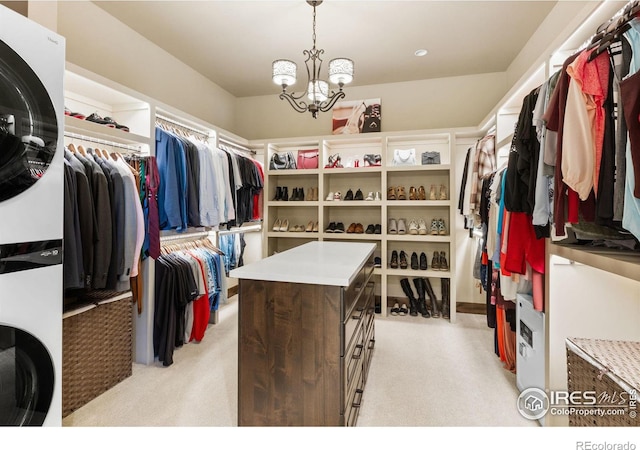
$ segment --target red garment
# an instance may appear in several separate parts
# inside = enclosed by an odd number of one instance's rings
[[[533,226],[531,216],[524,213],[511,212],[509,219],[509,228],[508,245],[504,265],[506,270],[513,273],[526,274],[526,262],[537,272],[544,273],[545,269],[545,239],[537,239]]]
[[[579,223],[579,207],[580,201],[578,193],[569,187],[567,187],[567,211],[566,222],[571,223]]]
[[[253,220],[258,220],[262,219],[263,215],[263,211],[264,189],[260,189],[260,191],[253,196],[253,207],[252,216]],[[251,161],[253,162],[257,169],[263,185],[264,185],[264,174],[262,165],[257,161],[252,159]]]
[[[207,284],[207,279],[202,261],[193,252],[187,252],[198,262],[205,285],[205,293],[196,299],[193,303],[193,313],[194,317],[192,329],[190,337],[190,341],[201,341],[204,337],[209,321],[210,315],[209,292]]]

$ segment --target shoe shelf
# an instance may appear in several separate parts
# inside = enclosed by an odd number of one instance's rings
[[[358,240],[375,241],[379,241],[382,239],[381,235],[361,233],[330,233],[324,232],[322,235],[323,240]]]
[[[399,166],[390,166],[386,168],[386,172],[410,172],[414,173],[418,172],[446,172],[450,170],[451,166],[448,164],[434,164],[432,165],[421,165]]]
[[[116,128],[111,128],[100,124],[85,120],[78,119],[70,116],[65,116],[65,131],[84,136],[94,137],[102,140],[115,142],[127,145],[137,145],[135,144],[145,145],[149,145],[149,138],[144,136],[129,132],[126,132]]]
[[[442,278],[451,278],[450,272],[446,271],[431,270],[429,269],[425,270],[406,269],[393,269],[389,268],[385,270],[386,274],[390,276],[396,276],[413,278],[414,277]]]
[[[455,190],[454,171],[452,153],[456,147],[456,131],[449,130],[441,132],[396,133],[368,135],[342,135],[298,140],[294,138],[264,142],[267,165],[273,152],[291,152],[297,160],[297,150],[319,149],[319,168],[302,170],[266,170],[265,184],[270,200],[265,203],[265,223],[272,224],[278,219],[288,218],[290,224],[305,224],[310,220],[318,220],[319,233],[297,232],[274,232],[266,226],[266,242],[263,248],[266,256],[300,244],[308,240],[335,241],[368,241],[378,244],[374,255],[381,259],[381,267],[374,269],[381,314],[388,315],[391,298],[404,296],[399,282],[405,278],[429,277],[440,301],[440,279],[453,279],[455,264],[455,233],[449,228],[455,221],[455,205],[450,192]],[[427,270],[392,269],[388,266],[393,250],[403,251],[410,257],[413,251],[428,255]],[[290,196],[292,188],[317,188],[317,201],[274,201],[278,187],[288,186]],[[413,148],[415,152],[416,166],[393,166],[393,158],[396,149],[404,150]],[[346,233],[351,223],[360,223],[366,231],[369,225],[380,225],[382,234]],[[445,252],[450,271],[433,270],[431,266],[434,252]],[[391,219],[405,219],[406,234],[387,234]],[[439,152],[440,164],[421,165],[421,153],[426,152]],[[432,220],[443,220],[447,235],[430,235],[430,229]],[[410,221],[426,222],[427,234],[409,234]],[[404,187],[406,200],[392,200],[387,197],[390,188]],[[451,321],[455,320],[455,283],[451,283]],[[325,232],[331,223],[344,225],[344,233]],[[421,186],[424,190],[416,199],[409,199],[412,186],[417,195]],[[354,200],[343,200],[350,189]],[[362,194],[362,200],[355,200],[358,189]],[[365,154],[374,164],[365,163]],[[370,193],[375,200],[365,200]]]
[[[360,207],[381,207],[383,202],[379,201],[366,201],[362,200],[344,201],[326,201],[326,200],[322,202],[322,206],[327,207],[355,207],[353,208]]]
[[[318,201],[278,201],[272,200],[267,202],[267,206],[272,207],[314,207],[318,205]]]
[[[391,234],[386,234],[386,241],[411,242],[426,242],[447,243],[451,243],[451,236],[447,235],[419,235],[405,234],[401,235]]]
[[[451,200],[387,200],[385,205],[389,207],[401,206],[416,207],[450,207],[451,203]]]
[[[379,166],[359,166],[361,167],[350,168],[346,167],[340,168],[325,168],[321,169],[322,173],[328,175],[351,174],[379,174],[382,172],[382,168]]]
[[[308,232],[304,231],[300,232],[300,231],[297,232],[293,231],[281,232],[269,231],[267,234],[268,237],[273,238],[280,238],[303,239],[314,239],[318,237],[318,232]]]
[[[64,97],[66,111],[65,118],[65,132],[70,139],[86,140],[90,143],[102,143],[108,147],[108,143],[122,144],[128,146],[132,150],[139,150],[143,152],[149,152],[152,146],[151,133],[151,107],[149,102],[127,88],[68,63],[65,73],[65,84]],[[93,120],[110,118],[120,127],[126,127],[128,132],[121,128],[115,128],[88,119],[93,115],[98,117]]]
[[[287,169],[277,170],[267,169],[266,173],[271,176],[291,176],[312,175],[316,175],[321,171],[318,169]]]

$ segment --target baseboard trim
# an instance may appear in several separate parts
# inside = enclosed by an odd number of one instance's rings
[[[486,304],[461,302],[456,304],[456,311],[459,313],[477,314],[486,315],[487,311],[486,310]]]

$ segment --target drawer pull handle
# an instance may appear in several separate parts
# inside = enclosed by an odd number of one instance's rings
[[[361,406],[362,401],[363,389],[356,389],[356,397],[354,397],[354,400],[351,407],[358,408]],[[357,397],[357,401],[356,399]]]
[[[375,344],[375,339],[370,339],[368,349],[370,350],[374,348]]]
[[[353,354],[352,359],[356,359],[356,360],[361,358],[364,347],[362,344],[358,344],[357,346],[356,344],[356,349]]]

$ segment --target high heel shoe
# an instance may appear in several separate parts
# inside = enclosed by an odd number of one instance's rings
[[[283,219],[285,220],[281,221],[279,229],[280,232],[285,232],[289,231],[289,223],[288,219]]]
[[[276,219],[276,221],[274,223],[272,230],[275,232],[279,232],[280,230],[281,223],[280,219]]]
[[[325,168],[335,168],[336,164],[336,158],[339,158],[339,155],[337,154],[333,155],[329,155],[327,165],[326,163]]]
[[[381,164],[381,155],[377,154],[365,154],[363,158],[364,167],[365,166],[380,166]]]
[[[344,167],[341,162],[342,160],[341,156],[338,154],[336,154],[329,157],[329,164],[324,168],[342,168]]]

